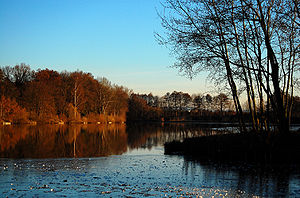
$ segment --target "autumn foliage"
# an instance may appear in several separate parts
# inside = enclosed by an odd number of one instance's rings
[[[10,122],[18,123],[27,122],[28,120],[28,114],[26,110],[20,106],[18,104],[14,99],[7,98],[3,96],[1,96],[0,105],[1,120],[3,121]]]
[[[235,112],[233,108],[232,101],[229,96],[223,93],[213,96],[209,94],[204,94],[190,95],[186,93],[174,91],[161,97],[155,96],[151,94],[134,94],[126,88],[113,84],[105,78],[94,78],[91,74],[80,71],[70,72],[65,71],[59,72],[47,69],[32,71],[28,65],[22,64],[12,67],[4,67],[0,68],[0,122],[19,123],[37,122],[48,123],[120,123],[128,121],[192,121],[234,121]],[[292,116],[292,122],[299,122],[299,106],[300,102],[299,97],[294,97],[294,104]],[[248,120],[248,113],[245,113],[245,119]]]
[[[52,123],[63,122],[126,122],[126,117],[128,94],[129,90],[121,86],[111,84],[107,79],[103,78],[95,79],[91,74],[80,71],[70,72],[59,72],[47,69],[32,71],[28,65],[22,64],[12,67],[7,66],[0,69],[0,85],[1,107],[1,118],[3,121],[16,122],[26,122],[27,120]]]
[[[161,120],[162,118],[162,109],[157,107],[153,107],[147,104],[146,100],[142,98],[138,95],[136,94],[132,94],[130,97],[128,107],[129,105],[128,118],[130,120],[138,121],[155,120]]]

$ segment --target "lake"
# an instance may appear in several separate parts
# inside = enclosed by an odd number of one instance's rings
[[[228,163],[224,164],[209,162],[203,163],[187,157],[164,155],[163,143],[175,140],[182,140],[187,137],[193,137],[236,132],[237,129],[229,124],[182,124],[175,124],[95,125],[31,125],[1,126],[0,131],[0,193],[4,197],[103,197],[213,197],[300,197],[300,172],[298,166],[289,164],[274,166],[240,163]]]

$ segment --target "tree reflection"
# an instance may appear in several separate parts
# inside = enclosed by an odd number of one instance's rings
[[[250,164],[246,163],[238,163],[202,162],[189,158],[185,157],[183,168],[185,175],[193,180],[201,179],[208,186],[219,186],[223,188],[230,187],[231,191],[229,195],[231,197],[243,197],[243,195],[248,195],[251,197],[270,197],[286,197],[292,192],[289,192],[291,180],[291,175],[295,174],[299,174],[299,165],[296,167],[291,167],[293,166],[288,164],[282,165]],[[193,177],[196,175],[200,176],[197,178]]]
[[[123,124],[95,125],[91,124],[83,125],[78,124],[72,125],[20,125],[4,126],[0,127],[0,157],[11,158],[60,158],[65,157],[69,158],[76,157],[96,157],[114,155],[118,155],[127,152],[127,149],[147,148],[151,150],[153,146],[163,146],[165,142],[169,142],[175,140],[180,141],[185,138],[203,136],[224,133],[220,128],[202,127],[198,125],[177,123],[178,124],[132,124],[127,126]]]
[[[128,145],[130,149],[134,149],[142,147],[142,148],[146,148],[150,149],[154,146],[162,145],[166,142],[170,142],[175,140],[177,141],[181,141],[186,138],[214,135],[227,133],[228,129],[223,127],[213,128],[210,126],[204,126],[195,124],[173,123],[154,124],[154,123],[147,124],[131,124],[127,127],[128,139]]]
[[[23,127],[16,125],[18,126],[1,126],[0,129],[0,151],[1,153],[4,151],[8,151],[12,152],[13,149],[20,140],[24,139],[28,134],[29,133],[28,126],[21,126]],[[0,157],[9,157],[6,152],[0,155],[2,156]]]
[[[17,158],[50,158],[73,157],[93,157],[106,156],[116,154],[121,154],[127,151],[127,137],[125,125],[71,125],[67,126],[55,125],[41,125],[37,126],[5,126],[1,128],[0,135],[0,157]]]

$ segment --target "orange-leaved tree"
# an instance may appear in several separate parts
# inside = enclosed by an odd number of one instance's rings
[[[15,123],[20,123],[27,122],[28,120],[28,114],[26,110],[18,105],[18,103],[14,100],[16,99],[5,98],[7,97],[2,96],[0,102],[0,112],[1,120]]]

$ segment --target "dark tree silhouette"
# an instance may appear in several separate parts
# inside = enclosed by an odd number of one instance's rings
[[[198,1],[178,0],[166,0],[164,4],[164,11],[160,16],[162,24],[166,31],[164,34],[155,34],[161,44],[170,46],[176,56],[177,60],[174,66],[192,78],[204,69],[210,71],[212,79],[223,82],[226,78],[239,119],[242,131],[246,131],[240,99],[240,94],[245,90],[251,117],[253,131],[269,130],[269,125],[265,124],[271,120],[269,114],[271,107],[277,118],[271,122],[278,124],[279,131],[288,133],[291,114],[293,93],[297,75],[299,71],[299,23],[298,4],[294,1],[288,0],[284,1],[278,0],[271,1],[249,0],[230,1],[218,0],[202,0]],[[264,106],[267,100],[266,109]],[[259,103],[259,110],[256,108]]]

